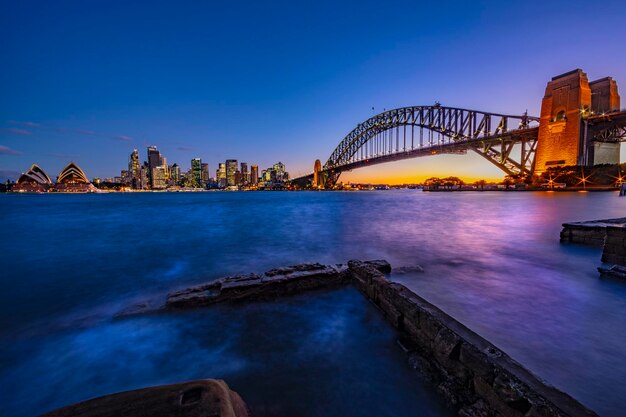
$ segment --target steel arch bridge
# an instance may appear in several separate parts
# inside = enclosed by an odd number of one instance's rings
[[[300,184],[308,183],[313,179],[316,186],[334,187],[342,172],[376,164],[436,154],[457,153],[465,153],[469,150],[474,151],[510,175],[529,175],[533,172],[538,133],[539,118],[525,114],[519,116],[498,114],[443,106],[436,104],[432,106],[419,106],[405,107],[386,111],[370,118],[356,127],[342,140],[322,167],[318,165],[315,173],[291,181]],[[520,145],[518,158],[513,155],[514,145]]]

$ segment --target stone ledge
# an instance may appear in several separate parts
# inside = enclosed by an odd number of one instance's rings
[[[71,417],[76,416],[85,417],[120,416],[129,417],[166,417],[177,416],[210,417],[249,417],[247,406],[237,393],[229,389],[228,385],[222,380],[207,379],[153,387],[123,392],[96,398],[58,409],[41,416],[44,417]]]
[[[606,235],[606,229],[610,227],[615,228],[626,228],[626,218],[617,218],[613,219],[608,219],[579,222],[562,223],[563,228],[560,234],[560,238],[561,242],[579,243],[580,244],[595,246],[603,246]]]
[[[597,416],[593,412],[568,395],[546,384],[495,346],[453,318],[400,284],[390,282],[379,271],[359,261],[350,261],[348,265],[352,276],[358,288],[381,309],[389,321],[411,341],[402,343],[403,349],[415,351],[422,359],[416,360],[436,385],[439,392],[459,410],[459,415],[467,417],[492,415],[508,417],[535,416]]]

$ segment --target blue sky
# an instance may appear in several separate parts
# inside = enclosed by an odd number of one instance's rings
[[[91,177],[118,176],[133,148],[138,148],[145,160],[145,146],[156,145],[169,160],[188,168],[191,158],[201,157],[214,173],[217,163],[231,157],[263,168],[281,160],[294,175],[311,170],[316,157],[325,161],[339,141],[356,125],[376,112],[401,106],[440,103],[444,105],[514,114],[527,110],[537,116],[546,83],[552,76],[580,67],[593,79],[611,75],[626,89],[626,3],[621,1],[589,2],[467,2],[461,1],[423,2],[222,2],[0,1],[0,179],[25,170],[35,161],[53,177],[72,159]],[[344,176],[345,180],[409,179],[449,173],[466,177],[500,177],[503,173],[476,155],[420,158],[357,171]]]

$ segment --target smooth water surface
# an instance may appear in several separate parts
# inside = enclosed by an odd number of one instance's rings
[[[425,272],[392,273],[392,279],[402,282],[491,341],[548,382],[569,393],[604,416],[620,416],[626,407],[626,283],[598,278],[601,250],[558,243],[561,222],[626,216],[626,200],[613,193],[509,193],[499,192],[427,193],[413,191],[323,192],[159,193],[85,195],[0,195],[2,270],[0,300],[0,386],[0,401],[9,415],[28,415],[96,395],[148,385],[204,377],[223,377],[262,413],[293,411],[294,403],[315,404],[334,393],[326,409],[310,407],[311,413],[345,414],[340,398],[362,398],[374,415],[385,409],[405,410],[396,415],[414,415],[411,407],[421,407],[425,415],[445,413],[427,386],[416,393],[402,357],[394,356],[393,336],[356,294],[348,290],[235,309],[224,307],[180,315],[159,315],[112,322],[114,312],[139,301],[161,300],[166,292],[225,275],[243,272],[261,272],[273,267],[309,261],[337,263],[352,259],[386,258],[397,268],[421,265]],[[262,398],[286,388],[282,401],[273,412]],[[370,371],[358,367],[369,351],[377,352]],[[370,397],[368,391],[386,388],[387,401]]]

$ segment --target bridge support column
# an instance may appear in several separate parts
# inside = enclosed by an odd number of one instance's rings
[[[540,174],[548,168],[569,165],[592,165],[606,163],[619,163],[619,144],[599,143],[591,142],[585,118],[593,114],[619,110],[620,101],[616,83],[610,76],[590,83],[586,74],[581,69],[577,69],[555,77],[548,83],[542,103],[535,168],[535,173]]]
[[[582,116],[584,111],[589,111],[591,104],[591,91],[586,74],[582,70],[578,69],[555,77],[547,85],[542,104],[538,137],[535,172],[539,174],[551,167],[582,164],[585,155]]]

